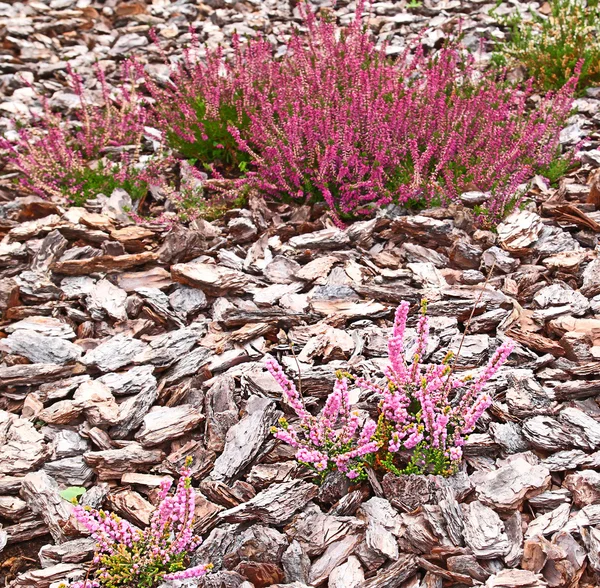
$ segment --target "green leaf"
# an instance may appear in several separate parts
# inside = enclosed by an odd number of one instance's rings
[[[78,486],[71,486],[59,492],[60,496],[67,501],[72,502],[82,495],[86,492],[86,488]]]

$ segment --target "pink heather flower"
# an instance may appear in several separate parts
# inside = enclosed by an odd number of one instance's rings
[[[93,563],[97,566],[94,579],[76,586],[80,588],[95,588],[110,580],[125,580],[132,586],[144,581],[144,586],[150,577],[158,581],[167,577],[166,570],[173,569],[172,564],[181,565],[192,552],[200,545],[201,539],[193,534],[195,502],[195,493],[191,485],[190,470],[186,465],[182,470],[174,494],[168,494],[173,481],[165,478],[160,485],[159,504],[152,514],[149,526],[143,530],[136,529],[129,523],[112,514],[76,506],[74,510],[74,516],[91,534],[96,541],[97,548]],[[183,579],[203,576],[212,566],[205,565],[182,570],[169,575],[170,579]],[[123,567],[123,552],[129,554],[130,567]]]
[[[287,402],[301,419],[305,419],[310,416],[305,409],[299,394],[294,383],[286,377],[281,367],[276,360],[271,358],[266,360],[265,364],[268,370],[280,386],[284,392]]]
[[[341,376],[337,379],[321,413],[315,417],[306,410],[294,385],[283,373],[281,366],[274,359],[267,359],[266,367],[280,385],[288,402],[294,409],[299,418],[298,425],[283,423],[284,427],[273,430],[275,437],[297,449],[296,454],[297,460],[312,467],[319,473],[324,473],[330,469],[335,468],[347,473],[348,477],[357,477],[360,473],[360,458],[377,451],[378,443],[373,440],[377,424],[370,420],[366,420],[361,431],[359,415],[351,411],[347,378]]]

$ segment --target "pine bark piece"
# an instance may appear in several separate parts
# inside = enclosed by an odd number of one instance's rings
[[[295,236],[291,238],[288,242],[290,246],[296,249],[315,249],[319,250],[342,249],[350,243],[350,238],[347,232],[336,228],[327,228],[322,230]]]
[[[364,572],[358,558],[351,555],[344,564],[340,565],[333,569],[329,577],[328,588],[358,588],[364,581]]]
[[[560,412],[560,419],[582,430],[583,434],[593,449],[600,447],[600,423],[596,420],[578,408],[572,407],[568,407]]]
[[[290,542],[289,546],[282,555],[281,561],[285,574],[286,581],[289,583],[296,582],[307,584],[311,566],[311,560],[298,542],[294,540]],[[330,582],[331,584],[331,575]]]
[[[509,215],[503,222],[498,225],[498,240],[502,248],[510,252],[519,252],[535,243],[539,238],[544,227],[542,220],[538,215],[532,212],[524,210],[517,210]]]
[[[362,535],[348,535],[330,545],[320,557],[313,561],[309,575],[309,584],[317,587],[322,585],[327,580],[334,569],[347,560],[362,538]]]
[[[8,277],[6,278],[0,279],[0,317],[2,317],[6,310],[19,304],[19,287],[17,281],[13,278]]]
[[[129,269],[137,266],[156,261],[157,257],[156,253],[152,252],[143,252],[136,254],[128,254],[116,256],[112,256],[104,255],[87,259],[60,261],[56,262],[52,265],[52,269],[55,273],[74,276],[87,275],[97,272],[110,272]]]
[[[38,414],[38,418],[49,425],[66,425],[74,423],[80,418],[83,413],[83,407],[79,405],[72,400],[61,400],[44,409]]]
[[[590,449],[589,443],[584,436],[582,431],[573,427],[567,423],[562,423],[552,417],[546,416],[536,416],[526,421],[523,426],[523,432],[525,436],[530,442],[536,448],[551,452],[563,449],[570,449],[574,447],[585,449]]]
[[[477,500],[469,504],[461,505],[464,515],[464,537],[466,543],[476,557],[482,559],[493,559],[505,556],[510,550],[511,545],[506,534],[504,525],[497,513]]]
[[[560,401],[582,399],[589,398],[600,394],[600,380],[592,380],[588,381],[580,380],[572,380],[565,382],[558,382],[553,389],[553,393],[556,400]]]
[[[60,580],[64,580],[67,575],[78,570],[83,570],[82,566],[77,564],[59,563],[59,564],[38,570],[28,571],[18,576],[11,584],[11,588],[48,588],[53,584]]]
[[[302,509],[308,502],[317,495],[318,489],[316,485],[299,480],[274,485],[267,489],[262,491],[253,498],[246,502],[219,514],[219,518],[228,522],[243,522],[260,521],[266,524],[281,525],[287,522],[297,511]]]
[[[348,535],[363,535],[366,528],[366,523],[358,518],[349,516],[334,516],[322,513],[318,507],[311,506],[297,516],[285,529],[286,535],[300,544],[308,556],[312,558],[322,555],[329,545]],[[373,521],[378,522],[378,518]]]
[[[97,282],[94,288],[87,297],[86,302],[87,308],[94,320],[101,320],[106,314],[113,319],[121,321],[127,320],[127,313],[125,309],[125,302],[127,298],[127,292],[106,279],[102,279]]]
[[[504,558],[506,565],[510,567],[515,567],[519,565],[523,556],[523,529],[521,511],[515,511],[509,518],[504,521],[507,536],[511,545],[509,552]]]
[[[485,585],[486,588],[544,588],[548,586],[543,577],[528,570],[506,569],[489,577]]]
[[[420,215],[401,217],[393,220],[389,229],[382,233],[382,237],[385,239],[389,238],[392,242],[403,242],[409,236],[426,245],[431,243],[434,249],[436,245],[449,246],[452,244],[454,235],[454,227],[452,222],[448,220],[439,220]]]
[[[73,402],[75,406],[83,410],[87,419],[92,426],[112,425],[118,420],[119,412],[119,408],[109,388],[105,385],[97,380],[90,380],[81,384],[74,394],[73,398]]]
[[[198,341],[206,332],[206,326],[201,323],[194,323],[188,327],[181,328],[176,330],[170,331],[151,340],[148,345],[140,354],[135,357],[134,362],[142,364],[146,364],[150,363],[159,368],[164,368],[169,367],[187,354],[195,346]]]
[[[204,416],[200,410],[189,404],[186,404],[175,407],[157,407],[145,415],[142,426],[134,438],[144,447],[151,447],[172,441],[174,439],[182,436],[194,429],[204,420]]]
[[[225,446],[226,436],[229,429],[239,421],[238,410],[234,399],[235,387],[235,382],[233,377],[225,375],[217,377],[214,383],[207,392],[205,400],[206,422],[206,444],[207,448],[218,452],[222,452]]]
[[[156,449],[146,449],[137,443],[131,443],[122,448],[93,452],[88,452],[84,454],[84,458],[87,464],[97,472],[100,481],[115,479],[120,479],[125,472],[138,471],[147,471],[153,466],[159,463],[165,459],[165,455],[163,451]]]
[[[40,537],[49,535],[49,531],[48,527],[44,521],[39,519],[25,521],[14,525],[4,527],[7,537],[7,543],[8,545],[25,542]]]
[[[18,364],[10,367],[0,367],[0,388],[12,386],[30,385],[42,384],[52,380],[56,380],[72,374],[74,370],[74,366],[54,364],[28,364],[22,365]]]
[[[146,393],[151,389],[157,386],[157,381],[153,374],[155,367],[148,365],[143,366],[136,366],[126,371],[114,373],[107,373],[96,380],[107,386],[114,396],[126,396]]]
[[[88,537],[84,537],[65,542],[59,545],[45,545],[40,549],[39,556],[42,567],[46,568],[59,563],[80,563],[87,560],[91,560],[95,551],[96,543],[94,539]]]
[[[23,419],[4,411],[0,411],[0,475],[10,475],[23,474],[41,465],[48,458],[50,451],[42,435],[29,420]]]
[[[24,478],[21,489],[21,494],[31,510],[43,519],[56,543],[62,543],[66,541],[68,536],[65,528],[73,512],[73,505],[59,495],[59,484],[44,471],[28,473]]]
[[[126,519],[138,527],[145,527],[149,525],[151,516],[155,508],[152,504],[143,498],[138,492],[126,488],[124,489],[119,489],[115,492],[108,494],[107,500],[107,504],[110,510],[115,512],[120,516]]]
[[[34,315],[14,323],[2,327],[2,330],[9,334],[22,330],[28,332],[33,332],[50,338],[75,339],[76,335],[71,325],[59,319],[52,317]]]
[[[214,265],[203,263],[190,263],[188,264],[176,264],[171,267],[171,274],[173,281],[178,282],[191,287],[200,288],[206,295],[215,296],[230,295],[236,293],[243,293],[252,282],[252,278],[244,273],[221,266]]]
[[[61,338],[53,337],[47,337],[37,333],[19,330],[9,335],[8,339],[0,340],[0,345],[8,348],[13,354],[25,357],[31,362],[35,364],[54,364],[61,365],[75,362],[82,355],[83,350],[80,346]]]
[[[548,536],[553,534],[562,529],[568,523],[570,512],[570,504],[562,504],[555,509],[536,518],[530,523],[525,534],[525,538],[529,539],[538,535]]]
[[[92,469],[87,466],[82,456],[73,456],[48,462],[44,465],[43,470],[54,479],[61,484],[68,486],[85,486],[92,480],[94,473]]]
[[[163,320],[161,321],[171,323],[180,328],[186,326],[178,312],[174,311],[170,308],[170,304],[169,299],[166,294],[157,288],[143,287],[138,287],[135,292],[143,298],[143,302]]]
[[[228,483],[238,478],[252,463],[259,453],[264,443],[270,434],[271,427],[275,425],[281,413],[276,410],[274,402],[266,398],[252,397],[249,401],[247,406],[248,414],[239,422],[231,427],[227,432],[224,450],[215,462],[214,468],[211,474],[212,479]]]
[[[28,506],[26,502],[15,496],[0,496],[0,517],[12,521],[16,521],[21,520],[28,510]]]
[[[122,439],[126,437],[137,429],[157,399],[159,394],[159,390],[154,376],[150,375],[144,384],[144,388],[136,394],[125,399],[119,406],[118,418],[117,422],[110,430],[110,436],[115,439]]]
[[[495,470],[477,476],[476,489],[478,498],[482,503],[499,510],[510,511],[518,508],[530,496],[541,493],[549,487],[551,479],[549,470],[545,467],[538,465],[532,465],[524,459],[518,458]]]
[[[490,574],[480,565],[475,557],[471,555],[460,555],[449,557],[446,562],[449,571],[460,574],[465,574],[478,581],[484,582],[489,578]]]
[[[208,364],[214,356],[214,352],[210,349],[206,347],[199,346],[188,353],[177,363],[172,366],[164,375],[163,381],[166,386],[175,384],[186,377],[196,375],[202,368]]]
[[[200,492],[196,491],[195,496],[194,527],[195,534],[203,535],[213,529],[218,523],[218,514],[224,510],[224,508],[210,501]]]
[[[172,308],[185,315],[191,315],[208,306],[208,302],[206,296],[202,290],[182,285],[179,285],[169,296],[169,301]]]
[[[145,271],[135,272],[126,272],[119,274],[116,278],[116,283],[118,287],[124,290],[128,293],[132,293],[139,287],[149,287],[163,289],[170,287],[173,283],[169,272],[161,267],[154,267]]]
[[[358,585],[358,588],[399,588],[404,582],[412,577],[417,572],[418,568],[417,560],[415,556],[411,554],[401,554],[397,561],[381,571],[375,576]]]
[[[241,562],[245,560],[251,560],[255,562],[265,563],[280,566],[283,554],[288,546],[288,542],[284,534],[273,528],[258,524],[251,526],[240,533],[235,539],[234,543],[225,557],[223,562],[226,568],[230,569],[234,568]]]
[[[579,472],[575,472],[566,476],[564,481],[564,485],[572,494],[574,503],[578,506],[582,507],[600,502],[600,473],[593,470],[584,470]]]
[[[94,367],[103,372],[113,372],[120,368],[133,363],[135,357],[144,351],[148,346],[144,343],[127,335],[122,334],[118,334],[89,351],[82,357],[81,362],[90,367]]]

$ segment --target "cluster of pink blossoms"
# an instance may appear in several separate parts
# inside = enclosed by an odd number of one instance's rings
[[[453,463],[460,461],[466,435],[472,432],[478,420],[486,409],[491,405],[492,399],[483,389],[485,385],[505,362],[514,348],[514,343],[508,339],[497,349],[484,371],[474,380],[456,377],[450,364],[453,354],[449,352],[442,364],[425,365],[422,360],[427,350],[429,327],[424,300],[417,328],[417,339],[412,358],[408,358],[404,346],[404,337],[410,304],[403,301],[396,311],[393,332],[388,342],[389,364],[385,371],[387,382],[384,388],[360,377],[355,382],[361,388],[377,392],[383,397],[381,404],[381,414],[384,421],[392,430],[387,449],[392,454],[402,449],[411,450],[419,446],[428,451],[434,450]]]
[[[294,384],[286,377],[278,363],[270,358],[267,362],[267,368],[282,388],[288,403],[299,417],[299,423],[293,426],[283,421],[282,428],[276,429],[275,436],[297,449],[296,458],[322,472],[335,468],[345,472],[351,478],[356,477],[362,472],[365,461],[374,463],[373,454],[379,454],[378,465],[400,472],[394,457],[400,450],[413,451],[410,471],[444,473],[454,471],[462,456],[462,447],[468,434],[472,432],[479,418],[492,402],[484,387],[508,358],[515,345],[508,339],[496,351],[486,367],[475,379],[457,377],[450,363],[454,355],[449,352],[441,364],[424,365],[423,360],[427,351],[429,327],[424,300],[417,327],[417,338],[412,357],[408,359],[404,344],[405,329],[410,305],[404,301],[396,311],[393,331],[388,343],[389,364],[385,371],[386,384],[382,386],[364,378],[356,378],[356,385],[381,397],[379,422],[367,421],[358,435],[359,417],[350,410],[348,395],[348,378],[339,378],[321,413],[316,418],[307,411]]]
[[[159,505],[152,515],[150,525],[142,531],[116,515],[77,506],[74,512],[76,519],[90,532],[98,544],[93,563],[97,566],[94,572],[94,579],[74,583],[70,588],[96,588],[106,586],[155,586],[163,580],[178,580],[201,577],[211,568],[210,564],[185,568],[187,557],[201,544],[201,539],[193,533],[195,493],[191,485],[190,471],[188,466],[181,469],[181,476],[174,493],[170,495],[172,480],[167,478],[162,481],[158,498]]]
[[[321,413],[315,417],[307,411],[293,382],[287,378],[279,364],[273,359],[267,359],[266,367],[281,387],[288,403],[298,416],[299,422],[291,426],[284,418],[280,422],[282,426],[274,431],[276,437],[297,449],[296,454],[297,460],[311,466],[320,474],[335,468],[345,473],[351,479],[359,476],[362,469],[360,458],[377,451],[378,445],[372,438],[376,428],[376,422],[367,419],[360,432],[360,416],[351,410],[348,389],[348,378],[341,376],[337,379],[333,391],[329,396]]]

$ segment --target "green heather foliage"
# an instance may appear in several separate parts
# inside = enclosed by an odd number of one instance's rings
[[[551,5],[551,14],[545,17],[533,12],[529,21],[519,14],[506,19],[504,23],[510,27],[510,35],[507,41],[498,45],[498,50],[493,59],[501,65],[522,64],[526,69],[528,74],[534,78],[539,89],[545,91],[558,89],[564,86],[577,69],[579,62],[581,67],[577,89],[580,93],[589,87],[600,84],[600,9],[598,0],[552,0]]]

